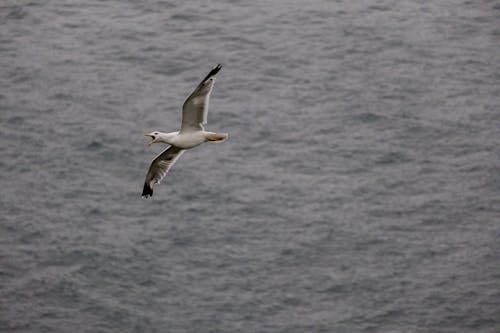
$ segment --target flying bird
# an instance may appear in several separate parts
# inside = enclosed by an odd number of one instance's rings
[[[143,189],[142,196],[146,198],[153,195],[153,185],[159,184],[185,150],[190,149],[208,141],[213,142],[223,141],[227,139],[228,134],[205,131],[203,125],[207,123],[207,117],[209,100],[215,81],[216,74],[221,70],[222,66],[218,63],[208,74],[195,89],[183,104],[181,127],[179,131],[167,133],[156,131],[143,134],[153,139],[148,145],[159,142],[171,145],[153,159],[147,173]]]

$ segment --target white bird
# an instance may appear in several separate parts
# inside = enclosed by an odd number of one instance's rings
[[[142,196],[146,198],[153,195],[153,185],[160,183],[177,160],[183,153],[186,149],[190,149],[208,141],[223,141],[228,138],[228,133],[218,133],[205,131],[203,124],[207,124],[207,118],[209,98],[215,81],[215,76],[220,70],[223,67],[219,64],[211,70],[186,100],[183,105],[181,126],[180,131],[167,133],[156,131],[143,134],[152,138],[149,145],[159,142],[169,144],[170,146],[153,159],[146,176],[145,183],[143,189]]]

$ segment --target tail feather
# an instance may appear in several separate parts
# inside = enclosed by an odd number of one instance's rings
[[[227,139],[228,138],[228,134],[226,133],[209,133],[211,134],[207,134],[206,137],[208,141],[223,141]]]
[[[146,182],[145,183],[143,189],[142,195],[143,197],[148,198],[150,195],[152,198],[153,194],[153,190],[151,186]]]

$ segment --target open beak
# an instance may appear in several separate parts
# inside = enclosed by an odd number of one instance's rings
[[[154,143],[155,143],[157,138],[153,135],[149,133],[145,133],[144,136],[149,137],[153,138],[152,139],[152,141],[148,143],[148,146],[150,146]]]

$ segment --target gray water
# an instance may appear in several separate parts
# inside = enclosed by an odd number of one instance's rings
[[[0,159],[1,201],[0,246],[0,332],[500,332],[500,6],[497,1],[280,1],[85,1],[2,1],[0,8]],[[140,197],[148,162],[164,148],[157,144],[148,149],[144,131],[179,129],[181,104],[202,77],[218,62],[224,64],[211,98],[208,130],[229,132],[230,140],[219,144],[205,144],[184,154],[150,200]]]

